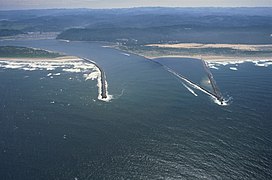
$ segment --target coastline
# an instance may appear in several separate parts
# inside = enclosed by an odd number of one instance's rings
[[[257,45],[249,44],[211,44],[189,43],[181,43],[177,44],[148,44],[143,46],[150,47],[154,47],[159,49],[151,50],[132,50],[124,46],[111,46],[111,48],[119,50],[128,53],[136,55],[141,56],[147,59],[152,60],[160,58],[184,58],[201,59],[211,63],[220,62],[231,63],[239,61],[240,62],[245,61],[249,62],[264,61],[272,61],[272,48],[272,44],[255,44]],[[195,53],[189,54],[187,53],[183,55],[182,53],[171,52],[171,50],[168,52],[164,52],[164,48],[175,49],[200,49],[211,48],[220,49],[225,48],[242,51],[250,52],[254,52],[254,51],[258,52],[267,51],[271,52],[267,54],[255,54],[251,55],[247,54],[243,54],[243,52],[240,54],[230,54],[232,53],[224,54],[216,53],[212,54],[206,53],[199,54]]]
[[[48,58],[28,58],[22,57],[24,58],[16,57],[0,57],[0,61],[7,61],[24,62],[66,62],[77,61],[81,61],[84,59],[74,56],[62,56],[64,57]]]
[[[102,101],[109,102],[113,97],[108,92],[108,84],[106,80],[105,74],[102,68],[95,62],[91,60],[74,56],[61,56],[63,57],[49,58],[21,58],[17,57],[15,58],[7,57],[9,58],[0,57],[0,67],[7,69],[19,69],[27,71],[44,70],[51,72],[47,74],[47,77],[52,78],[55,76],[59,76],[62,72],[79,73],[79,72],[83,73],[83,77],[87,80],[97,80],[98,94],[98,99]],[[56,73],[52,72],[58,68],[63,68]]]
[[[144,46],[150,47],[167,48],[183,49],[181,48],[190,49],[194,49],[213,48],[228,48],[238,50],[253,51],[257,51],[262,49],[271,50],[272,50],[272,44],[218,44],[214,44],[208,43],[210,44],[194,43],[180,43],[176,44],[148,44]]]
[[[202,59],[208,62],[229,62],[246,61],[252,62],[257,61],[264,61],[262,60],[268,61],[272,61],[272,57],[257,57],[249,56],[245,57],[235,56],[211,56],[207,55],[201,56],[202,55],[196,56],[189,56],[175,55],[157,56],[150,56],[140,55],[148,59],[155,60],[153,59],[164,58],[187,58],[198,59]]]

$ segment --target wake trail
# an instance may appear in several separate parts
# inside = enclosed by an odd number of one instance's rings
[[[216,98],[216,95],[215,95],[209,91],[197,84],[193,82],[184,76],[178,73],[166,66],[164,66],[166,70],[172,74],[185,82],[192,87],[201,91],[208,95],[213,97]]]
[[[228,99],[227,101],[223,99],[223,97],[220,92],[216,85],[215,81],[213,81],[213,82],[215,86],[215,90],[216,90],[214,93],[195,83],[186,77],[176,72],[172,69],[169,67],[164,65],[159,62],[151,60],[152,61],[160,65],[166,70],[170,73],[172,74],[183,81],[184,82],[191,87],[197,89],[210,96],[214,102],[215,103],[221,106],[225,106],[228,105]],[[197,96],[197,94],[190,88],[183,83],[182,83],[193,95]],[[211,77],[213,80],[213,78],[211,71],[209,75],[211,75],[209,78]],[[214,90],[214,87],[213,88]]]
[[[125,89],[122,89],[121,93],[117,95],[114,95],[114,99],[118,99],[123,96],[123,95],[125,91]]]
[[[192,89],[182,82],[183,86],[190,92],[195,96],[198,96]]]

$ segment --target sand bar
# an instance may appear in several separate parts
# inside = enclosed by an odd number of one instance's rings
[[[266,50],[272,50],[272,44],[255,45],[249,44],[210,44],[192,43],[180,43],[176,44],[150,44],[144,45],[150,47],[169,48],[181,48],[192,49],[211,48],[229,48],[239,50],[251,51]]]
[[[62,56],[64,57],[50,58],[23,58],[13,57],[15,58],[11,57],[0,57],[0,61],[8,61],[25,62],[44,62],[42,61],[47,62],[65,62],[78,61],[82,61],[82,59],[78,57],[74,56]]]
[[[255,57],[247,56],[249,57],[232,56],[217,56],[207,55],[191,56],[173,55],[159,56],[153,55],[155,56],[143,56],[148,59],[165,58],[187,58],[202,59],[206,61],[215,62],[225,62],[240,61],[258,61],[263,60],[272,61],[272,57]]]

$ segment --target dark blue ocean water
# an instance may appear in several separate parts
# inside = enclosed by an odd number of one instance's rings
[[[125,56],[119,51],[108,48],[103,48],[101,43],[76,42],[67,43],[49,40],[47,41],[10,41],[0,42],[0,45],[18,45],[36,47],[63,52],[73,55],[89,58],[97,62],[105,70],[109,87],[109,93],[116,97],[110,102],[104,102],[97,100],[97,92],[96,81],[85,81],[81,73],[64,73],[52,79],[46,77],[49,71],[26,71],[15,69],[0,69],[0,179],[154,179],[272,179],[272,122],[271,118],[272,96],[272,66],[264,67],[259,67],[251,63],[239,64],[237,72],[229,69],[230,65],[220,66],[218,70],[211,70],[224,96],[232,98],[228,106],[219,106],[212,101],[209,96],[195,89],[197,97],[190,93],[178,79],[157,64],[135,55]],[[192,78],[201,83],[202,79],[198,71],[185,71],[179,59],[159,59],[164,63],[169,63]],[[193,66],[185,62],[184,66]]]

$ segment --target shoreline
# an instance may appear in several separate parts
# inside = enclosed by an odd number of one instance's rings
[[[206,61],[211,63],[214,62],[223,62],[230,63],[240,61],[246,61],[250,62],[261,61],[272,61],[272,50],[271,51],[271,56],[234,56],[230,54],[231,55],[215,55],[203,54],[195,55],[197,54],[191,55],[163,55],[159,53],[157,54],[153,52],[152,54],[148,55],[148,51],[141,52],[133,51],[119,47],[120,46],[113,46],[109,48],[111,48],[127,53],[132,54],[143,57],[147,59],[152,60],[162,58],[185,58],[198,59],[202,59]],[[249,48],[256,47],[261,47],[272,48],[272,44],[270,45],[242,45],[241,43],[242,48],[247,48],[244,46],[249,46]],[[195,45],[200,45],[196,43],[189,43],[185,46],[190,45],[188,46]],[[218,44],[218,45],[219,46],[223,46],[225,45],[228,46],[232,44]],[[164,46],[164,43],[160,45]],[[241,44],[235,44],[237,46]],[[215,43],[214,46],[217,46]],[[145,46],[149,46],[151,45],[147,45]],[[223,47],[219,47],[217,48],[221,48]]]
[[[62,56],[64,57],[50,58],[17,58],[19,57],[13,58],[4,58],[0,57],[0,67],[7,69],[20,69],[28,71],[41,70],[46,70],[50,72],[47,77],[53,78],[53,76],[59,76],[61,71],[66,72],[75,73],[79,73],[79,72],[83,73],[83,77],[85,78],[85,81],[90,79],[92,80],[97,79],[98,95],[97,99],[102,101],[109,102],[113,97],[108,92],[108,84],[106,80],[105,73],[101,67],[95,62],[91,60],[74,56]],[[51,72],[57,68],[61,68],[59,67],[63,68],[56,73]]]
[[[246,61],[252,62],[255,61],[272,61],[272,57],[253,57],[247,56],[249,57],[230,56],[199,56],[189,56],[175,55],[155,56],[151,56],[139,55],[148,59],[155,60],[153,59],[166,58],[187,58],[198,59],[202,59],[208,62],[229,62]]]
[[[148,44],[144,46],[151,47],[165,48],[184,49],[194,49],[213,48],[228,48],[236,50],[255,51],[262,49],[272,50],[272,44],[226,44],[214,43],[216,44],[209,43],[205,44],[201,43],[180,43],[176,44]]]
[[[74,56],[62,56],[64,57],[48,58],[33,58],[29,57],[31,58],[21,57],[23,58],[17,57],[0,57],[0,61],[6,61],[23,62],[66,62],[77,61],[81,61],[84,59]]]

